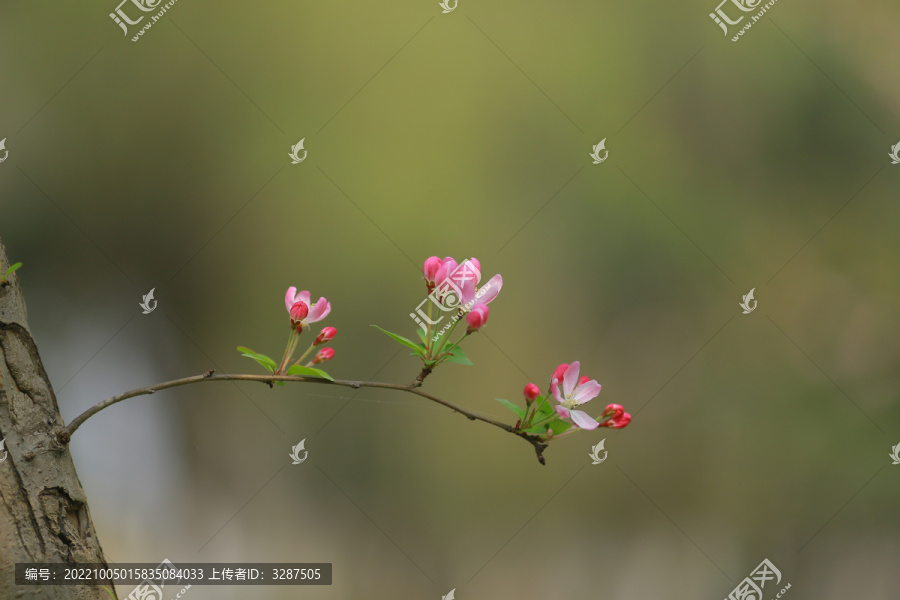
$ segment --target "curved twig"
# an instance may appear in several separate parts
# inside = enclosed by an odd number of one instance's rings
[[[203,374],[169,381],[129,391],[109,398],[96,404],[79,415],[57,434],[57,438],[60,443],[67,444],[76,430],[89,418],[102,410],[129,398],[153,394],[159,391],[175,387],[211,381],[256,381],[270,385],[277,381],[324,384],[342,386],[357,389],[364,387],[390,389],[411,393],[444,406],[464,416],[472,421],[482,421],[522,438],[530,443],[534,448],[539,462],[545,464],[543,453],[548,444],[537,436],[519,431],[513,426],[473,412],[420,390],[422,375],[411,384],[407,385],[373,381],[360,381],[336,379],[332,381],[322,378],[280,375],[222,374],[214,374],[214,370]]]

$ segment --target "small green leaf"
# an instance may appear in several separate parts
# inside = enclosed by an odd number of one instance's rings
[[[299,365],[293,365],[288,369],[286,374],[290,375],[308,376],[324,378],[333,382],[333,378],[325,372],[319,369],[307,367]]]
[[[274,372],[277,367],[276,362],[267,356],[257,353],[245,347],[241,346],[236,349],[242,353],[242,356],[248,357],[254,360],[269,371]]]
[[[422,356],[424,352],[423,348],[406,338],[388,331],[381,328],[376,325],[371,325],[387,335],[399,343],[410,348],[410,349],[414,350],[417,355]]]
[[[572,423],[558,419],[557,419],[547,424],[547,428],[552,429],[554,436],[558,435],[564,432],[572,427]]]
[[[504,399],[495,399],[502,404],[518,416],[519,419],[524,419],[525,415],[524,409],[514,403]]]
[[[537,414],[545,416],[549,416],[555,412],[552,406],[551,402],[542,395],[539,395],[535,400],[535,404],[537,408]]]
[[[538,435],[543,435],[547,433],[547,428],[545,424],[540,426],[534,426],[524,431],[527,433]]]
[[[420,326],[417,330],[418,335],[423,344],[427,345],[426,333],[425,332]]]
[[[450,356],[444,360],[447,362],[456,363],[466,365],[475,365],[467,356],[464,352],[461,347],[455,346],[451,352]]]
[[[4,277],[5,278],[12,274],[13,273],[21,267],[23,263],[21,262],[17,262],[8,268]]]

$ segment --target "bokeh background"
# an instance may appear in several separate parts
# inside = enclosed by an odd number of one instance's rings
[[[203,384],[129,400],[90,419],[70,446],[110,562],[332,562],[335,582],[331,587],[192,587],[187,598],[439,598],[455,587],[456,598],[723,598],[766,557],[781,570],[788,598],[895,598],[898,587],[900,470],[887,455],[899,443],[900,171],[886,155],[900,139],[897,3],[781,0],[735,44],[708,17],[716,2],[470,2],[445,15],[434,1],[226,3],[180,0],[134,44],[108,17],[116,2],[0,3],[0,132],[10,156],[0,167],[0,231],[24,287],[32,327],[67,421],[107,395],[204,371],[261,372],[236,345],[279,356],[288,332],[283,292],[291,284],[331,300],[337,357],[327,367],[334,376],[408,383],[418,371],[416,360],[369,324],[414,336],[409,313],[424,296],[420,265],[428,255],[478,256],[486,276],[502,273],[505,285],[484,331],[466,347],[476,366],[446,365],[427,380],[425,390],[483,413],[508,418],[494,397],[516,400],[529,380],[544,386],[557,364],[576,360],[605,387],[593,407],[622,403],[635,417],[626,430],[582,433],[552,443],[543,467],[525,442],[410,395],[313,385]],[[303,438],[310,455],[303,465],[290,466],[289,449]],[[309,157],[292,166],[287,152],[303,137]],[[591,466],[588,452],[604,438],[609,460]],[[159,308],[144,316],[137,303],[153,287]],[[605,137],[609,159],[592,165],[590,148]],[[737,304],[753,287],[759,308],[745,316]]]

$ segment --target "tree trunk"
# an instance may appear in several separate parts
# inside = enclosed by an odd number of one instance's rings
[[[16,563],[32,562],[81,564],[106,562],[88,509],[87,498],[79,480],[67,444],[61,444],[56,437],[64,425],[53,390],[28,327],[25,303],[17,277],[14,273],[7,284],[0,284],[0,439],[4,439],[8,456],[0,464],[0,599],[35,598],[54,600],[110,600],[110,595],[98,586],[15,586],[14,569]],[[9,265],[3,243],[0,239],[0,276]]]

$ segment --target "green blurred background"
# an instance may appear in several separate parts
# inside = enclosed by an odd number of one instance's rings
[[[443,15],[437,1],[234,3],[180,0],[135,44],[108,17],[116,2],[0,3],[0,131],[10,155],[0,167],[0,231],[24,287],[30,320],[67,421],[107,395],[205,371],[260,372],[235,346],[279,356],[288,331],[283,292],[291,284],[331,300],[337,355],[327,368],[336,377],[408,382],[418,371],[417,361],[368,325],[414,335],[410,313],[423,297],[420,264],[429,255],[478,256],[486,277],[501,272],[505,283],[485,329],[466,348],[476,366],[445,365],[426,381],[425,390],[480,412],[507,419],[495,397],[517,400],[529,380],[543,386],[558,363],[575,360],[604,386],[593,412],[614,401],[635,416],[627,430],[580,433],[552,443],[543,468],[523,441],[412,396],[376,390],[214,383],[175,389],[115,406],[86,422],[70,446],[110,562],[332,562],[335,582],[331,587],[191,587],[188,598],[439,598],[454,587],[459,598],[723,598],[765,557],[781,570],[788,598],[897,598],[900,471],[887,456],[899,439],[900,169],[886,155],[899,138],[897,3],[781,0],[735,44],[708,17],[717,2],[469,2]],[[289,448],[305,437],[309,460],[290,466]],[[590,147],[605,137],[609,160],[591,165]],[[609,460],[591,466],[588,452],[604,438]],[[137,304],[154,287],[159,308],[144,316]],[[294,166],[286,154],[303,137],[308,158]],[[749,316],[737,304],[752,287],[759,305]]]

